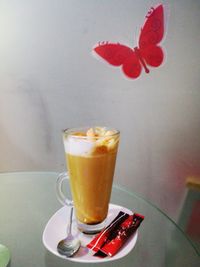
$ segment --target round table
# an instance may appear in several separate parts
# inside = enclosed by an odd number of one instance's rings
[[[59,258],[47,251],[42,242],[42,237],[44,229],[48,221],[55,212],[62,207],[56,199],[55,188],[55,184],[58,174],[54,172],[14,172],[12,173],[4,173],[0,174],[0,243],[5,245],[9,248],[11,255],[10,267],[31,267],[35,266],[40,267],[44,267],[80,266],[84,264],[76,263]],[[200,266],[200,256],[195,248],[189,240],[175,223],[159,209],[135,194],[118,185],[114,184],[111,199],[111,203],[123,206],[133,211],[144,215],[145,217],[138,231],[138,239],[136,245],[128,255],[120,259],[113,262],[101,263],[100,266],[114,266],[157,267],[176,266],[193,267]],[[88,266],[98,266],[92,263]]]

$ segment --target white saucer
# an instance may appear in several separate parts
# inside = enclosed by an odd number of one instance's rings
[[[60,209],[51,217],[46,226],[43,233],[43,243],[46,248],[55,255],[59,257],[70,261],[88,263],[99,262],[103,262],[115,260],[119,259],[127,255],[134,247],[136,243],[138,235],[138,231],[134,232],[136,233],[130,237],[124,245],[118,252],[117,254],[112,257],[98,258],[100,257],[93,256],[93,254],[86,246],[94,237],[94,235],[88,235],[78,232],[74,226],[72,231],[74,234],[78,234],[81,241],[81,247],[77,253],[73,257],[69,258],[59,254],[57,251],[57,246],[58,242],[66,236],[66,232],[67,224],[70,214],[70,207],[65,206]],[[109,211],[107,221],[107,225],[118,215],[119,211],[123,211],[129,214],[133,214],[129,209],[113,204],[109,204]],[[75,219],[72,220],[74,221],[73,225],[75,225]]]

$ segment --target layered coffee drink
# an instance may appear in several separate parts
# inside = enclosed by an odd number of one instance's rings
[[[102,127],[93,127],[95,128],[84,129],[77,131],[73,130],[72,132],[67,131],[66,136],[64,133],[64,141],[67,165],[70,179],[70,185],[77,219],[82,223],[90,225],[98,224],[104,221],[107,216],[112,187],[117,152],[119,140],[119,132],[115,130],[109,129]]]

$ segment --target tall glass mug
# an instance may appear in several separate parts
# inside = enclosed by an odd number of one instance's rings
[[[116,159],[120,133],[117,130],[104,127],[93,127],[91,128],[84,128],[68,129],[63,131],[63,137],[68,173],[60,174],[57,181],[57,195],[59,200],[63,205],[74,206],[75,210],[76,219],[79,230],[85,233],[95,233],[100,231],[105,226],[105,222],[108,212],[109,204],[111,193]],[[73,201],[67,199],[62,191],[62,184],[65,179],[69,179],[72,196]]]

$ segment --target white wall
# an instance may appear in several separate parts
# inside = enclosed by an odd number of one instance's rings
[[[200,174],[200,94],[199,90],[200,84],[200,33],[200,1],[196,0],[162,1],[168,6],[169,16],[167,35],[162,44],[166,52],[166,60],[162,67],[152,70],[149,75],[144,73],[135,81],[126,79],[121,71],[97,60],[91,54],[92,47],[99,41],[107,40],[126,44],[134,48],[136,40],[148,9],[158,1],[133,0],[56,0],[0,0],[0,123],[1,127],[0,140],[0,171],[37,170],[63,170],[65,166],[61,133],[62,128],[95,124],[100,125],[111,125],[121,130],[121,141],[115,179],[120,183],[139,193],[163,209],[176,220],[183,200],[185,188],[184,183],[187,175]]]

